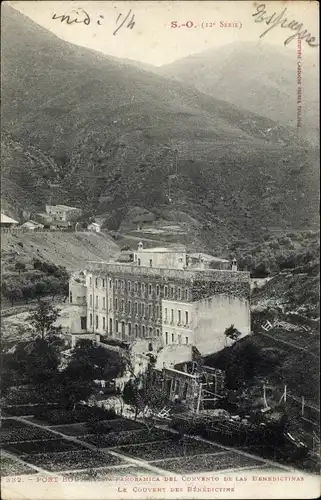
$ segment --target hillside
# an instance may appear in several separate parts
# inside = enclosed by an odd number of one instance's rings
[[[258,312],[268,311],[273,315],[281,311],[286,314],[294,313],[305,317],[309,325],[311,320],[317,320],[320,315],[319,301],[320,265],[320,236],[319,232],[309,231],[285,234],[281,237],[265,241],[260,244],[249,249],[239,260],[240,265],[245,268],[252,269],[252,275],[271,276],[269,280],[261,287],[254,289],[252,296],[252,309]]]
[[[297,113],[297,54],[286,47],[279,47],[267,44],[265,41],[260,43],[248,42],[237,42],[186,57],[157,69],[160,74],[183,81],[187,81],[201,91],[245,109],[270,118],[285,126],[296,127]],[[313,52],[302,51],[301,63],[302,67],[303,109],[301,133],[315,140],[318,136],[319,108],[317,57]]]
[[[53,301],[57,296],[68,297],[68,285],[70,272],[84,268],[86,261],[91,260],[108,260],[114,257],[119,251],[118,247],[110,236],[100,233],[45,232],[31,233],[1,233],[1,303],[4,310],[15,305],[19,308],[26,306],[30,301],[50,296]]]
[[[96,52],[64,42],[5,4],[2,8],[2,96],[2,128],[4,132],[4,170],[2,176],[4,199],[12,214],[21,199],[25,207],[43,203],[50,191],[53,202],[67,203],[93,211],[97,215],[105,213],[113,214],[114,224],[119,225],[133,205],[164,213],[172,210],[191,217],[199,223],[200,238],[208,247],[221,252],[236,238],[254,240],[271,226],[295,228],[309,227],[318,221],[318,185],[317,152],[311,150],[292,132],[267,119],[214,98],[180,82],[172,81]],[[174,149],[178,150],[177,171],[174,165]],[[23,174],[24,168],[28,175],[27,183]]]
[[[68,271],[81,269],[87,260],[108,260],[115,256],[119,251],[118,247],[110,236],[104,234],[90,233],[48,232],[41,232],[37,233],[29,233],[17,234],[5,233],[1,234],[1,254],[2,276],[3,280],[7,274],[12,275],[14,264],[18,261],[28,264],[34,259],[52,263],[58,266],[66,267]]]
[[[46,203],[50,185],[49,178],[50,173],[55,171],[56,166],[51,158],[45,154],[35,145],[29,144],[25,145],[12,138],[2,130],[1,145],[1,163],[2,165],[1,174],[3,181],[1,184],[1,209],[9,215],[18,216],[20,212],[27,208],[31,211]]]
[[[320,251],[320,232],[310,230],[306,231],[301,231],[277,232],[271,236],[267,233],[260,241],[254,244],[250,244],[244,239],[234,241],[229,248],[230,251],[229,258],[237,258],[240,269],[245,270],[251,270],[253,273],[253,277],[263,277],[277,273],[282,270],[289,269],[315,261],[319,257]]]
[[[275,276],[270,280],[261,288],[255,291],[252,298],[252,305],[253,309],[262,310],[268,310],[272,311],[281,309],[286,312],[295,312],[308,318],[317,319],[320,317],[319,299],[320,293],[319,285],[320,283],[320,275],[319,262],[312,262],[307,265],[285,271]]]

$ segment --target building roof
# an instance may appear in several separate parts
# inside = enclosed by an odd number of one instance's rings
[[[39,216],[43,218],[52,219],[52,216],[49,214],[45,212],[39,212],[35,214],[37,215],[35,216]]]
[[[86,268],[89,272],[107,272],[112,274],[122,272],[125,270],[134,275],[142,277],[147,275],[150,276],[162,276],[175,279],[178,277],[189,280],[194,279],[201,279],[207,281],[218,280],[245,281],[250,283],[250,271],[235,271],[223,269],[196,269],[192,267],[183,269],[173,268],[162,268],[143,266],[138,266],[132,262],[118,262],[114,260],[112,261],[87,261]]]
[[[186,252],[186,249],[184,248],[173,248],[159,247],[155,247],[146,249],[148,248],[139,249],[139,252],[158,253],[171,253]]]
[[[72,207],[64,205],[48,205],[50,206],[54,206],[61,209],[66,210],[81,210],[81,209],[74,207]]]
[[[95,226],[99,227],[102,225],[100,224],[95,222],[91,222],[88,226]]]
[[[21,227],[32,228],[32,227],[35,228],[43,228],[44,226],[43,224],[35,222],[31,220],[24,222]]]
[[[15,220],[9,217],[4,214],[1,213],[1,223],[5,223],[18,224],[18,221]]]

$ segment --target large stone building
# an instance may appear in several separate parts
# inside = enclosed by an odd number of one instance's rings
[[[72,281],[69,288],[73,299],[80,294],[79,285],[86,302],[86,328],[88,333],[97,334],[131,342],[137,338],[148,339],[164,346],[174,344],[195,345],[202,355],[212,353],[224,348],[227,341],[224,330],[232,325],[244,335],[250,334],[250,273],[236,270],[236,266],[223,259],[219,259],[203,254],[190,254],[183,248],[174,249],[160,248],[144,249],[141,242],[133,257],[133,262],[89,262],[86,271],[86,276],[82,284]],[[72,289],[77,286],[77,293]]]

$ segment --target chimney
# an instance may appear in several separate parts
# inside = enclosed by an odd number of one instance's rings
[[[238,270],[237,262],[235,258],[232,260],[232,271],[234,271],[234,272]]]

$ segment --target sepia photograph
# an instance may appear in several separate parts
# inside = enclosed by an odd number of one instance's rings
[[[320,287],[319,4],[314,1],[137,1],[85,1],[4,1],[1,6],[1,388],[0,400],[1,494],[4,500],[278,499],[317,498],[320,494]]]

